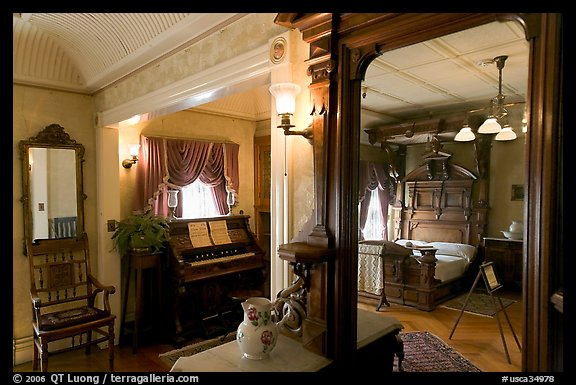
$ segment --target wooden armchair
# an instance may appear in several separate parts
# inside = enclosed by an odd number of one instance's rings
[[[34,347],[33,370],[37,370],[39,354],[42,371],[47,371],[49,355],[75,349],[85,348],[86,354],[90,354],[91,345],[107,341],[108,345],[110,372],[114,367],[114,324],[116,316],[110,313],[109,295],[115,293],[114,286],[104,286],[91,274],[89,249],[87,236],[84,232],[80,238],[45,239],[27,243],[27,253],[30,265],[31,286],[30,291],[33,313]],[[97,308],[96,299],[99,293],[102,293],[102,306]],[[52,342],[56,342],[58,346],[52,349]],[[55,341],[69,339],[68,343]],[[97,334],[98,338],[93,339],[93,333]]]

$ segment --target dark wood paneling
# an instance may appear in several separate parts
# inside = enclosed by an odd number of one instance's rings
[[[530,371],[546,371],[554,366],[549,362],[550,350],[557,349],[558,341],[550,338],[549,311],[550,297],[561,283],[557,269],[563,266],[556,261],[561,257],[561,236],[557,231],[561,208],[560,191],[562,175],[558,173],[562,126],[562,106],[561,101],[562,73],[561,60],[562,14],[420,13],[394,14],[279,14],[277,20],[282,25],[293,28],[299,28],[308,43],[329,39],[329,44],[321,45],[330,59],[330,70],[326,74],[327,89],[324,95],[329,96],[329,107],[324,121],[321,151],[315,151],[315,161],[325,162],[322,168],[315,168],[315,173],[328,173],[314,177],[326,183],[324,192],[315,198],[325,211],[322,216],[326,221],[323,232],[334,235],[335,259],[333,266],[329,269],[327,294],[329,303],[328,334],[332,333],[334,344],[329,347],[329,353],[344,369],[355,361],[355,314],[352,310],[356,304],[357,234],[357,203],[351,198],[357,196],[358,147],[360,126],[360,84],[366,69],[372,60],[383,52],[417,43],[493,21],[515,20],[523,25],[531,45],[528,111],[527,160],[525,164],[527,185],[525,200],[526,207],[527,249],[524,263],[525,325],[523,336],[523,369]],[[312,48],[317,44],[311,44],[311,59],[314,54]]]

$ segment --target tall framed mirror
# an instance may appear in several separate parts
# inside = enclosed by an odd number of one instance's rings
[[[19,142],[19,149],[22,162],[22,197],[24,220],[24,234],[26,242],[34,242],[41,239],[51,239],[76,237],[84,232],[84,205],[83,178],[84,146],[72,139],[62,126],[55,124],[50,124],[40,131],[37,136]]]

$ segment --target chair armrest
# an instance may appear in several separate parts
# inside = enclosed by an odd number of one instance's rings
[[[109,294],[113,294],[117,291],[113,285],[104,285],[99,281],[91,274],[88,274],[88,278],[91,283],[100,291],[108,292]]]
[[[95,301],[96,295],[101,292],[103,293],[104,309],[105,311],[110,312],[111,310],[109,299],[109,295],[115,293],[116,291],[115,287],[111,285],[106,286],[96,279],[92,274],[88,274],[88,279],[96,288],[89,299],[90,306],[93,306]]]
[[[38,295],[36,291],[32,289],[30,292],[30,295],[32,303],[33,309],[38,310],[41,308],[41,299]]]
[[[32,305],[33,317],[34,321],[38,321],[40,319],[41,313],[42,301],[40,297],[38,295],[35,289],[31,289],[30,294]]]

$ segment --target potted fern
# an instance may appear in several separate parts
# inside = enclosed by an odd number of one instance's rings
[[[166,243],[169,239],[169,226],[166,217],[155,215],[150,212],[142,214],[133,214],[116,223],[116,228],[112,238],[115,247],[123,257],[128,251],[153,252],[157,252],[161,251],[166,247]]]

